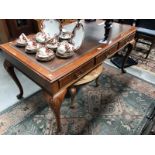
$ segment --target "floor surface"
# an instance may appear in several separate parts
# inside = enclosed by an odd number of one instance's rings
[[[62,130],[59,134],[66,134],[70,135],[77,134],[84,135],[82,134],[93,135],[125,135],[142,134],[145,128],[149,121],[148,117],[154,112],[155,104],[155,88],[153,85],[143,81],[129,74],[122,74],[119,69],[104,64],[105,68],[102,74],[99,79],[99,86],[95,87],[94,81],[90,83],[80,87],[77,92],[75,106],[74,108],[70,108],[70,98],[65,98],[62,104],[61,109],[61,114]],[[0,134],[15,135],[51,135],[56,134],[56,123],[53,111],[48,107],[47,103],[43,97],[42,91],[40,91],[20,102],[15,106],[6,110],[6,111],[0,114]],[[146,131],[145,134],[149,134]]]
[[[0,88],[1,86],[0,93],[0,112],[15,104],[19,101],[16,97],[19,91],[16,85],[13,80],[12,80],[8,74],[4,69],[3,64],[4,58],[2,53],[0,50]],[[155,85],[155,73],[149,69],[154,69],[154,62],[153,64],[154,53],[153,52],[150,56],[152,60],[152,63],[145,66],[145,61],[144,63],[141,67],[141,65],[129,67],[130,68],[126,68],[127,73],[128,73],[143,80]],[[21,82],[24,89],[24,98],[25,98],[36,92],[41,89],[41,88],[24,75],[20,72],[20,71],[16,70],[15,71],[18,77]],[[105,64],[107,64],[116,68],[110,61],[108,58],[106,61],[105,59]],[[150,65],[148,70],[148,65]],[[145,68],[146,66],[146,70]],[[152,65],[152,68],[151,67]]]
[[[4,110],[13,105],[19,101],[16,97],[16,96],[19,92],[19,91],[16,85],[5,70],[3,66],[4,58],[2,53],[0,50],[0,112]],[[39,90],[40,90],[40,86],[39,88],[38,85],[37,85],[32,81],[20,72],[17,70],[15,70],[16,73],[23,87],[24,91],[24,98],[25,98]]]

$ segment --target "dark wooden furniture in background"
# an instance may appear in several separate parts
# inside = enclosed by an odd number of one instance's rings
[[[117,20],[115,19],[114,21],[121,24],[125,24],[129,25],[136,26],[137,30],[135,38],[137,44],[138,42],[144,44],[145,44],[149,46],[149,48],[146,52],[146,56],[145,58],[147,59],[152,48],[153,48],[155,41],[155,19],[117,19]],[[136,43],[135,46],[136,48]]]
[[[0,19],[0,43],[4,43],[12,40],[16,38],[22,33],[24,33],[28,35],[29,34],[35,33],[39,31],[38,26],[36,21],[32,19]]]
[[[8,29],[7,25],[6,20],[2,19],[0,19],[0,44],[3,43],[8,42],[10,38],[9,30]]]
[[[75,54],[72,58],[64,60],[56,57],[53,61],[48,62],[44,63],[39,62],[35,59],[35,55],[29,55],[24,52],[24,48],[18,48],[15,46],[15,42],[11,42],[1,45],[0,47],[4,52],[5,57],[5,61],[4,65],[7,70],[16,82],[19,88],[20,93],[17,97],[22,97],[23,91],[21,90],[21,86],[14,72],[14,66],[18,69],[43,88],[45,98],[52,109],[55,115],[57,123],[57,129],[59,132],[61,128],[60,115],[60,109],[66,93],[69,88],[83,77],[103,63],[103,60],[113,55],[126,46],[133,47],[134,41],[134,37],[136,32],[136,28],[131,26],[116,24],[118,23],[114,23],[111,29],[108,37],[110,42],[106,44],[100,44],[99,41],[103,38],[104,34],[104,25],[97,25],[95,21],[91,23],[84,23],[85,34],[85,38],[83,43],[81,47]],[[124,65],[132,49],[133,48],[129,48],[129,50],[124,58],[122,65],[122,71],[124,71]]]
[[[113,25],[108,23],[112,23],[113,22],[126,25],[136,26],[135,25],[136,20],[134,19],[115,19],[111,20],[113,19],[109,19],[107,20],[106,20],[108,24],[106,24],[110,26],[108,26],[109,28],[109,30],[107,30],[107,37],[104,38],[108,39],[108,34],[111,26],[109,25]],[[119,68],[121,68],[124,58],[124,54],[122,52],[118,54],[112,57],[111,57],[110,61],[116,66]],[[129,67],[133,65],[136,65],[137,63],[138,62],[129,57],[126,62],[125,67]],[[129,51],[133,48],[132,46],[128,46],[126,47],[121,51],[127,51],[125,50]]]
[[[11,37],[12,38],[14,39],[18,37],[21,33],[25,33],[26,35],[34,33],[38,32],[37,31],[36,22],[34,20],[30,19],[11,19],[9,20],[10,19],[6,20],[8,27]]]
[[[153,46],[154,46],[155,40],[155,19],[138,19],[136,22],[137,31],[136,34],[136,42],[141,42],[139,43],[145,44],[149,46],[149,48],[146,52],[146,56],[145,58],[147,59],[151,51]]]
[[[136,24],[136,19],[120,19],[119,18],[118,23],[123,24],[132,25],[130,26],[135,26]]]

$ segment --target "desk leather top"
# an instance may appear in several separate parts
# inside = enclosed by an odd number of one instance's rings
[[[117,42],[125,36],[135,31],[135,28],[127,25],[122,25],[115,23],[112,24],[112,27],[108,39],[109,43],[105,44],[103,44],[99,43],[99,40],[103,39],[105,31],[104,30],[104,21],[102,24],[98,24],[95,22],[91,22],[93,23],[84,23],[85,35],[85,37],[83,43],[81,47],[75,54],[72,58],[66,59],[62,59],[55,57],[55,59],[49,62],[40,62],[35,59],[35,55],[31,54],[27,54],[24,52],[24,48],[22,48],[16,47],[14,42],[7,43],[0,46],[7,54],[14,56],[18,60],[23,63],[27,66],[33,68],[33,70],[36,69],[36,71],[42,74],[47,78],[51,80],[55,76],[56,76],[58,72],[60,75],[61,69],[63,72],[63,69],[69,67],[68,65],[73,65],[75,69],[76,68],[75,63],[76,62],[83,63],[89,59],[85,59],[89,54],[89,58],[95,54],[95,55],[98,53],[91,53],[93,50],[99,48],[97,47],[102,47],[102,50],[107,47],[110,46],[116,42]]]

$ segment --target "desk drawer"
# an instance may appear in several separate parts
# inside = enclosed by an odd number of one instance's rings
[[[98,64],[105,60],[106,58],[114,54],[115,52],[116,54],[117,49],[117,45],[119,44],[116,44],[114,45],[108,49],[107,49],[100,54],[101,55],[96,56],[96,64]]]
[[[70,83],[74,81],[75,80],[76,80],[84,75],[87,71],[91,70],[94,66],[94,59],[91,60],[82,65],[74,71],[60,79],[59,82],[60,88],[61,88]]]
[[[128,38],[128,41],[130,41],[134,39],[135,37],[135,33],[131,34]]]
[[[126,45],[128,41],[128,37],[120,41],[118,47],[119,49]]]
[[[108,49],[106,53],[107,53],[107,57],[109,57],[116,53],[117,52],[118,44],[116,44],[114,45]]]
[[[103,51],[100,55],[96,56],[95,60],[96,64],[99,64],[100,63],[107,58],[107,50],[105,51]]]
[[[135,35],[135,34],[135,33],[128,36],[124,39],[119,42],[119,46],[118,47],[119,49],[124,46],[133,39],[134,39]]]

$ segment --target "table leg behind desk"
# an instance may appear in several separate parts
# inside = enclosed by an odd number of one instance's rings
[[[48,103],[50,107],[53,111],[55,115],[57,126],[57,133],[61,131],[61,127],[60,114],[61,105],[63,101],[67,91],[66,87],[65,89],[60,90],[58,93],[53,96],[52,96],[49,94],[45,92],[44,91],[45,98]]]
[[[14,67],[9,61],[5,60],[4,63],[4,67],[6,71],[7,71],[14,81],[18,87],[20,92],[17,96],[18,99],[21,99],[23,96],[23,90],[22,86],[19,81],[14,71]]]
[[[127,46],[127,48],[128,48],[123,60],[121,68],[122,72],[122,73],[126,73],[126,70],[125,72],[124,67],[128,59],[128,58],[130,55],[133,49],[135,44],[135,40],[131,41]]]

